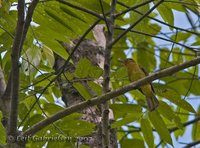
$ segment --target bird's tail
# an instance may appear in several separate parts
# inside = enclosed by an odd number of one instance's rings
[[[147,106],[149,110],[149,111],[153,111],[158,107],[159,103],[158,99],[156,98],[154,94],[150,97],[147,97]]]

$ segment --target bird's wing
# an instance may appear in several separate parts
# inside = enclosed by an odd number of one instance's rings
[[[149,74],[148,72],[143,66],[139,65],[140,69],[143,71],[146,76],[150,75]]]
[[[140,69],[143,71],[146,76],[150,75],[149,74],[147,70],[141,65],[139,65]],[[153,92],[155,92],[153,87],[151,82],[150,84]],[[139,90],[142,92],[140,89]]]

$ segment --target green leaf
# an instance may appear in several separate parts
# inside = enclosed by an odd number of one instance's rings
[[[144,32],[152,35],[156,35],[160,32],[161,28],[158,24],[150,24],[146,27],[149,27],[145,29],[148,29],[146,31],[148,32]]]
[[[48,93],[47,91],[44,95],[43,93],[43,96],[49,103],[54,103],[54,98],[52,94],[52,91],[50,91],[50,93],[48,88]],[[46,104],[46,103],[45,102],[45,104]]]
[[[176,36],[176,34],[171,36],[171,39],[174,41],[178,42],[183,41],[185,41],[193,34],[189,33],[179,32]]]
[[[45,39],[40,38],[43,43],[47,46],[54,52],[61,57],[66,60],[68,58],[68,54],[64,48],[55,40]]]
[[[73,28],[66,23],[63,19],[62,17],[61,19],[62,15],[60,18],[60,15],[57,15],[57,12],[53,10],[48,8],[47,6],[45,9],[45,11],[46,13],[61,25],[65,27],[69,30],[74,32]]]
[[[195,95],[199,96],[200,94],[199,87],[200,89],[200,83],[199,78],[195,77],[194,76],[193,82],[191,88],[191,92],[194,96]],[[198,72],[198,68],[197,66],[196,72]],[[198,75],[197,73],[196,75]],[[192,81],[192,80],[191,79],[191,81]]]
[[[45,103],[44,106],[44,110],[50,115],[54,114],[64,109],[64,108],[55,104],[51,103]]]
[[[199,140],[200,140],[200,122],[198,121],[199,122],[195,122],[192,127],[192,138],[194,141]],[[200,106],[199,106],[197,114],[199,115],[200,113]]]
[[[87,82],[87,83],[90,88],[94,91],[95,91],[95,92],[98,96],[101,95],[102,95],[102,87],[98,84],[94,82],[90,81]]]
[[[178,127],[181,129],[183,128],[183,126],[181,122],[181,119],[177,116],[176,116],[174,112],[168,104],[162,101],[160,101],[159,104],[158,110],[161,115],[162,115],[170,121],[175,123],[177,126]]]
[[[171,93],[170,97],[166,97],[166,99],[170,101],[180,107],[184,109],[185,110],[189,111],[190,112],[196,113],[196,112],[193,107],[193,106],[183,99],[179,98],[176,98],[172,96],[172,95]]]
[[[131,114],[137,116],[141,114],[142,114],[142,109],[139,105],[133,104],[111,104],[110,107],[113,111],[115,116],[115,120],[116,119],[120,118],[128,114]]]
[[[70,81],[71,79],[72,81],[74,77],[73,73],[67,72],[65,74],[66,78]]]
[[[178,4],[180,3],[168,2],[167,2],[167,6],[172,9],[183,12],[186,12],[185,6],[184,8],[183,5]]]
[[[35,46],[32,47],[27,49],[25,53],[22,56],[22,68],[25,74],[28,75],[32,73],[38,69],[36,69],[40,63],[41,59],[41,49]]]
[[[165,123],[158,112],[156,111],[152,111],[154,112],[149,112],[148,115],[151,122],[156,130],[159,134],[161,138],[161,139],[170,144],[173,146],[171,137],[167,127]]]
[[[34,115],[27,120],[23,128],[23,132],[24,131],[29,128],[33,126],[35,124],[44,119],[44,116],[43,116],[39,114],[36,114]]]
[[[197,39],[196,41],[191,44],[191,46],[199,46],[200,44],[200,39]]]
[[[2,125],[2,121],[0,124],[0,138],[1,136],[0,141],[0,145],[5,145],[6,143],[6,132],[4,126]],[[0,119],[2,119],[2,114],[0,111]]]
[[[121,143],[121,148],[129,148],[133,147],[138,148],[145,148],[144,141],[139,139],[124,139]]]
[[[141,125],[141,130],[143,134],[145,141],[147,144],[149,148],[153,148],[154,146],[154,139],[153,135],[152,128],[148,119],[143,119],[140,121]]]
[[[133,104],[112,104],[111,106],[110,104],[110,108],[113,110],[115,117],[115,118],[117,121],[112,124],[112,128],[117,128],[135,121],[139,119],[141,117],[142,113],[142,108],[140,106]]]
[[[82,58],[78,63],[76,66],[75,75],[79,77],[80,78],[84,78],[88,76],[89,74],[89,73],[91,66],[92,66],[90,61],[86,58]]]
[[[160,59],[160,63],[159,67],[160,69],[164,69],[171,66],[171,64],[167,61],[165,60],[168,59],[168,54],[169,56],[170,50],[167,48],[160,48],[160,57],[163,57]]]
[[[145,35],[131,32],[130,34],[131,38],[130,38],[133,45],[136,45],[141,42],[145,42],[149,37]],[[148,29],[147,28],[149,23],[149,19],[145,18],[143,19],[142,20],[142,21],[135,26],[134,29],[135,30],[142,32],[148,32]],[[138,20],[141,19],[142,15],[137,13],[133,11],[131,11],[130,14],[130,19],[127,23],[131,24],[130,23],[130,21],[132,25],[134,23]],[[145,4],[145,5],[140,6],[142,7],[137,8],[137,12],[138,11],[143,14],[144,14],[150,9],[149,4]],[[137,0],[136,2],[132,2],[136,5],[146,2],[145,0]]]
[[[125,78],[127,78],[128,80],[127,70],[125,66],[122,67],[118,69],[117,70],[117,71],[112,73],[112,74],[114,77],[114,81],[120,81]]]
[[[173,52],[174,51],[172,55],[173,63],[175,64],[179,64],[183,62],[183,56],[180,56],[180,55],[182,52],[180,48],[175,48],[177,47],[173,48]]]
[[[96,79],[100,77],[101,75],[102,77],[103,72],[103,71],[104,70],[99,67],[95,66],[91,66],[89,72],[89,77],[93,78],[97,78]]]
[[[75,113],[70,115],[62,119],[61,120],[58,124],[59,128],[60,126],[64,132],[69,133],[67,134],[71,136],[69,137],[77,137],[89,135],[94,131],[95,125],[95,124],[85,121],[84,121],[80,119],[81,118],[81,114]]]
[[[164,86],[166,88],[162,90],[164,91],[158,91],[156,92],[158,95],[163,97],[175,104],[183,109],[188,111],[191,112],[195,113],[196,112],[192,106],[192,105],[188,103],[188,102],[181,98],[179,94],[175,91],[171,89],[165,85],[166,86],[159,85],[159,89],[161,90]]]
[[[54,75],[47,73],[43,73],[45,74],[38,75],[33,81],[34,86],[41,87],[45,87],[43,86],[49,85],[47,84],[57,76],[55,75]]]
[[[55,86],[52,87],[52,92],[53,92],[56,98],[58,98],[62,96],[61,89],[59,87]]]
[[[126,116],[121,119],[118,120],[114,122],[111,126],[113,128],[118,128],[124,125],[126,125],[135,121],[139,120],[140,116],[141,118],[141,114],[139,115],[134,114],[136,115],[133,114],[127,114]]]
[[[92,97],[92,96],[89,92],[81,83],[77,82],[75,82],[74,84],[73,82],[73,87],[77,89],[76,90],[80,93],[83,98],[87,99],[91,99]]]
[[[75,13],[68,8],[69,7],[64,6],[60,6],[60,9],[64,11],[67,15],[70,15],[75,18],[85,23],[85,20]]]
[[[23,114],[26,113],[28,112],[28,109],[25,104],[20,102],[19,107],[19,118],[22,120],[25,116],[27,114]]]
[[[156,8],[158,11],[160,15],[163,19],[163,20],[171,25],[174,25],[174,16],[172,11],[166,4],[162,4],[160,5]]]
[[[54,55],[51,49],[48,47],[44,45],[43,48],[43,54],[47,60],[50,67],[53,68],[55,60]]]
[[[77,6],[77,4],[88,9],[95,11],[99,13],[103,13],[102,12],[99,2],[95,0],[89,0],[91,1],[85,0],[75,0],[77,1],[72,1],[73,4],[74,2]],[[104,1],[102,1],[103,8],[105,13],[109,12],[110,8],[110,5]]]
[[[137,56],[133,59],[137,59],[137,62],[144,67],[146,67],[144,68],[148,71],[151,71],[155,69],[156,65],[156,61],[155,56],[154,54],[149,54],[149,52],[150,52],[154,53],[154,49],[149,47],[147,42],[142,42],[137,45],[137,50],[135,55],[133,56]],[[148,59],[149,60],[144,60],[144,59]]]

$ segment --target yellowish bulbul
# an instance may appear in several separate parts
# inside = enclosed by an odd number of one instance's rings
[[[145,69],[135,62],[133,59],[129,58],[123,61],[123,62],[127,69],[128,73],[129,80],[132,82],[136,81],[147,76],[148,74],[149,73],[145,71]],[[153,111],[154,110],[158,107],[159,103],[157,99],[154,94],[154,90],[152,85],[151,84],[147,84],[142,86],[138,89],[146,96],[147,103],[147,106],[149,110],[149,111]]]

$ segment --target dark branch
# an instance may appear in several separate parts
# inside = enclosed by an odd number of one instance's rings
[[[110,46],[112,42],[113,38],[114,28],[114,20],[115,22],[114,16],[116,4],[117,0],[112,0],[110,12],[110,16],[109,20],[105,22],[107,26],[108,30],[108,32],[106,38],[106,46],[105,51],[104,66],[103,83],[103,90],[104,94],[105,94],[110,91],[109,85],[110,81],[110,70],[111,58],[111,54],[112,46]],[[102,104],[102,147],[107,148],[105,147],[110,147],[110,138],[109,121],[109,104],[108,102],[104,102],[106,103]],[[105,18],[104,10],[103,12],[103,7],[102,6],[102,12]],[[101,0],[100,0],[100,4],[101,2]]]
[[[186,145],[184,148],[190,148],[196,145],[200,144],[200,140],[199,140],[192,142]]]
[[[25,12],[24,8],[25,4],[24,0],[18,0],[18,8],[17,6],[18,12],[18,19],[17,23],[16,32],[13,44],[11,56],[11,62],[12,68],[10,76],[11,80],[9,81],[11,84],[6,85],[10,87],[9,94],[11,94],[11,104],[9,121],[8,128],[8,135],[11,135],[16,136],[17,134],[17,126],[18,108],[19,90],[19,64],[18,62],[20,54],[20,47],[22,39],[24,26],[24,18]]]

